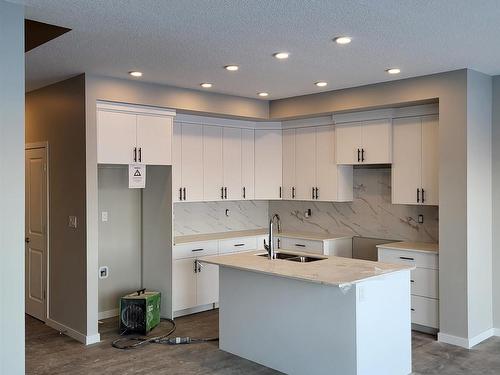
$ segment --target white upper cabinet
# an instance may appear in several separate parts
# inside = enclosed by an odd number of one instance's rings
[[[336,158],[337,164],[355,165],[356,164],[388,164],[392,162],[392,143],[391,120],[386,119],[376,120],[364,121],[341,124],[336,125]]]
[[[172,150],[172,196],[174,202],[183,201],[182,188],[182,124],[174,121],[173,127]]]
[[[282,130],[260,130],[255,130],[255,199],[281,199],[282,183]]]
[[[393,153],[392,176],[392,203],[401,204],[438,205],[438,115],[394,119],[393,124]]]
[[[295,186],[296,190],[294,199],[303,200],[315,199],[316,185],[316,129],[313,127],[308,127],[304,128],[297,128],[295,134]]]
[[[174,157],[173,174],[173,197],[174,201],[203,201],[203,127],[197,124],[176,123],[174,130],[174,140],[173,153]]]
[[[255,156],[254,149],[254,129],[241,129],[241,182],[242,186],[241,191],[241,198],[248,200],[254,199],[255,196],[254,191],[254,179],[255,167],[254,160]]]
[[[123,164],[140,163],[152,165],[172,165],[172,127],[174,112],[151,109],[149,114],[147,108],[129,107],[118,105],[99,103],[97,109],[97,159],[99,164]]]
[[[223,127],[223,175],[224,199],[231,200],[238,200],[243,198],[242,195],[242,130],[238,128]]]
[[[223,128],[216,126],[203,126],[203,173],[204,201],[212,201],[224,199],[223,182]]]
[[[295,134],[296,130],[294,129],[285,129],[282,133],[283,150],[282,151],[282,180],[283,186],[282,195],[283,199],[296,199],[296,193],[295,182],[296,178],[295,173],[295,149],[296,147],[295,142],[296,138]]]

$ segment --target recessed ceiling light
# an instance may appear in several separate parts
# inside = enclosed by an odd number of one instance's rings
[[[340,36],[333,39],[337,44],[343,44],[341,45],[348,44],[352,41],[352,38],[347,36]]]
[[[204,88],[210,88],[214,85],[212,83],[204,82],[205,83],[201,83],[200,86]]]
[[[389,74],[398,74],[402,71],[398,68],[390,68],[385,71]]]
[[[134,77],[142,77],[143,73],[139,71],[130,71],[129,74],[130,75]]]
[[[274,53],[273,56],[278,59],[287,59],[289,57],[289,53],[287,52],[276,52],[278,53]]]
[[[239,68],[239,66],[237,65],[226,65],[224,68],[229,71],[237,71]]]
[[[260,92],[257,94],[261,97],[267,97],[269,94],[266,92]]]
[[[324,81],[317,81],[319,82],[315,82],[315,85],[319,87],[324,87],[328,85],[328,83]]]

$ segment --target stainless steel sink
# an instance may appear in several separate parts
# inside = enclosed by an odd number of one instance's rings
[[[325,258],[309,256],[305,256],[301,255],[284,253],[280,252],[276,252],[276,259],[284,260],[303,263],[307,263],[322,260],[326,259]],[[263,254],[257,254],[257,256],[265,257],[269,257],[268,256],[267,252]]]

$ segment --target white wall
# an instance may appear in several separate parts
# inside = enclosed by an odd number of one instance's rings
[[[0,267],[0,374],[11,375],[24,374],[25,365],[24,356],[24,193],[24,11],[22,6],[0,0],[0,155],[0,252],[1,256]]]
[[[493,222],[493,234],[492,238],[493,250],[492,260],[493,270],[493,312],[494,326],[500,331],[500,229],[500,141],[500,75],[493,78],[493,95],[492,142],[492,168]]]

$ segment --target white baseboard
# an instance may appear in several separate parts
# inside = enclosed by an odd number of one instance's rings
[[[193,314],[197,313],[214,309],[219,307],[219,303],[214,303],[216,304],[210,304],[198,306],[195,307],[182,310],[174,311],[173,313],[173,317],[176,318],[182,316]]]
[[[111,309],[113,310],[109,310],[101,312],[98,313],[98,318],[99,320],[104,319],[115,317],[119,315],[119,309]]]
[[[82,343],[86,345],[94,344],[95,343],[100,342],[100,334],[88,336],[84,334],[66,326],[47,317],[46,324],[56,330]]]
[[[476,345],[489,338],[495,335],[499,331],[492,328],[492,329],[487,330],[476,336],[469,339],[455,336],[447,334],[440,332],[438,334],[438,341],[445,343],[462,347],[468,349],[470,349]]]
[[[494,328],[494,332],[493,335],[499,337],[500,337],[500,328]]]

